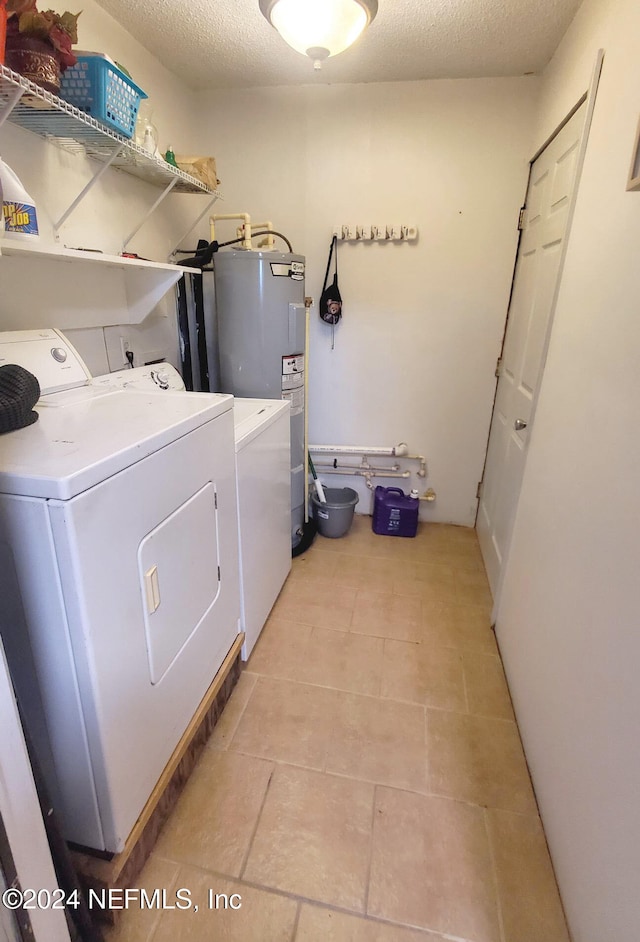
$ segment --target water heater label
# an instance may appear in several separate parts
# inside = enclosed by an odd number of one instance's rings
[[[290,412],[291,416],[303,413],[304,409],[304,374],[305,358],[303,354],[298,354],[282,357],[282,398],[290,402]]]
[[[304,373],[304,354],[299,354],[295,355],[285,356],[282,359],[282,375],[284,376],[288,374]]]
[[[290,401],[290,415],[293,416],[303,413],[304,409],[304,387],[299,387],[299,388],[286,391],[283,390],[282,399]]]
[[[273,277],[286,277],[298,281],[304,280],[305,264],[300,262],[282,263],[270,262]]]

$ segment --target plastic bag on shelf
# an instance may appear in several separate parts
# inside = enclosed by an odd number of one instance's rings
[[[216,189],[220,182],[217,177],[215,158],[211,157],[191,156],[175,155],[177,167],[201,182],[211,189]]]

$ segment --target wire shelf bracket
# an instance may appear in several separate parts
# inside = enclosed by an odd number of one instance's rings
[[[169,257],[171,258],[175,257],[177,250],[181,244],[208,212],[213,205],[217,200],[220,197],[216,194],[207,204],[203,210],[186,232],[183,235],[172,250]]]
[[[115,160],[120,152],[121,148],[117,148],[113,153],[110,159],[99,167],[97,171],[92,177],[67,209],[53,226],[55,235],[57,241],[59,238],[59,231],[64,223],[78,206],[89,192]]]
[[[136,226],[124,241],[122,247],[124,251],[131,240],[137,233],[159,205],[161,204],[167,195],[171,192],[178,181],[173,179],[152,205],[138,225]]]

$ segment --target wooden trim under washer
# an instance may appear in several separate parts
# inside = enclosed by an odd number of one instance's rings
[[[122,851],[108,859],[83,852],[72,850],[71,854],[74,865],[84,886],[98,892],[131,887],[149,856],[161,831],[188,779],[228,700],[241,672],[241,649],[246,635],[240,632],[172,755],[132,830]],[[94,911],[101,920],[113,923],[118,911],[108,909]]]

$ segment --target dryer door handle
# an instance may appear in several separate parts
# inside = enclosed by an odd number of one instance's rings
[[[145,591],[146,595],[147,611],[150,615],[154,613],[160,605],[161,599],[160,600],[159,582],[157,566],[155,564],[145,572],[144,577]]]

